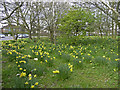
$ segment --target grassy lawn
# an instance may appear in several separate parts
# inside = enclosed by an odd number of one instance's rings
[[[118,88],[118,43],[116,39],[108,38],[91,37],[82,39],[81,40],[77,46],[67,44],[63,44],[59,43],[59,38],[57,45],[51,44],[50,42],[47,38],[42,38],[39,40],[35,40],[35,41],[27,39],[19,40],[17,42],[13,41],[4,41],[2,44],[3,48],[2,55],[2,61],[4,61],[4,63],[2,63],[2,86],[5,88],[36,88]]]

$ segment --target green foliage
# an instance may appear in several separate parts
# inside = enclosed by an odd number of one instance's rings
[[[84,54],[86,55],[83,55],[82,59],[84,60],[82,61],[89,63],[92,58],[92,56],[88,54]]]
[[[73,61],[73,65],[77,68],[83,68],[83,61],[79,59],[74,59]]]
[[[93,61],[99,65],[107,65],[108,64],[108,60],[107,62],[106,58],[99,56],[98,56],[94,59],[95,60]]]
[[[118,71],[118,61],[119,63],[118,54],[118,47],[117,40],[109,39],[104,38],[104,39],[96,37],[92,37],[86,38],[88,37],[81,37],[83,38],[79,38],[76,44],[77,45],[73,44],[64,43],[64,44],[59,42],[57,45],[52,44],[45,40],[44,42],[40,41],[41,40],[35,42],[34,44],[31,40],[30,43],[26,43],[20,40],[19,43],[13,42],[12,43],[7,41],[3,45],[5,51],[6,46],[9,46],[9,49],[7,49],[7,52],[3,52],[3,56],[2,61],[7,61],[2,63],[3,77],[3,84],[2,84],[4,88],[13,87],[18,88],[26,87],[24,88],[29,88],[37,82],[41,84],[37,86],[40,88],[48,87],[53,88],[58,88],[62,87],[66,88],[73,87],[82,87],[80,88],[89,87],[87,88],[96,87],[117,87]],[[33,49],[35,53],[36,52],[41,52],[46,57],[42,60],[35,60],[29,57],[31,56],[29,51]],[[11,56],[14,52],[18,52],[23,48],[25,48],[24,52],[19,53],[21,54],[17,54],[16,61],[11,62],[10,63],[8,55],[6,58],[5,54],[6,54],[6,56],[8,51]],[[18,75],[17,77],[16,74],[20,74],[22,72],[26,73],[26,76],[21,77],[21,79]],[[31,74],[33,78],[31,79],[33,80],[28,80],[29,78],[29,74]],[[14,46],[18,45],[16,46],[22,45],[23,43],[23,46],[18,49],[15,48],[19,48]],[[30,84],[25,84],[26,80]],[[108,82],[104,80],[109,80],[109,83],[105,83]],[[36,78],[34,78],[34,75],[36,75]],[[31,53],[33,53],[32,50]],[[19,69],[22,68],[22,70]],[[51,50],[50,52],[48,51]],[[19,62],[22,61],[21,63]],[[100,82],[97,81],[102,81]]]
[[[69,69],[68,65],[64,64],[62,66],[61,64],[58,68],[58,69],[60,73],[57,74],[57,75],[60,80],[63,79],[63,80],[69,78],[70,76],[70,67]]]
[[[54,66],[53,65],[54,60],[55,59],[51,58],[46,57],[44,60],[45,64],[50,67]]]
[[[71,35],[73,31],[74,32],[79,32],[77,31],[81,32],[81,31],[85,32],[91,30],[89,29],[91,25],[94,21],[94,17],[90,11],[85,10],[81,8],[77,9],[74,9],[76,10],[72,9],[67,12],[69,13],[63,14],[63,18],[61,20],[60,18],[59,25],[59,30],[63,31],[63,33],[64,31],[66,35]],[[87,28],[85,29],[82,28]],[[89,24],[86,24],[87,23]]]
[[[62,56],[62,57],[65,62],[69,62],[70,60],[71,59],[69,54],[67,54],[63,53]]]

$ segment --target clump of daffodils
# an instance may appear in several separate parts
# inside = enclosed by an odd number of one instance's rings
[[[52,71],[54,72],[52,73],[56,74],[60,73],[59,70]]]
[[[119,58],[117,59],[114,60],[116,61],[120,60]]]
[[[72,65],[69,63],[68,65],[71,72],[73,72],[73,65]]]
[[[20,77],[25,77],[26,75],[26,73],[22,72],[20,75]]]

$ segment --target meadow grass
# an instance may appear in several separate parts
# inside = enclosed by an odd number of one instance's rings
[[[7,54],[3,53],[2,57],[2,61],[7,61],[4,63],[2,63],[2,81],[3,79],[2,86],[5,88],[14,88],[18,87],[20,88],[25,87],[29,88],[24,84],[27,80],[27,76],[28,76],[30,72],[32,75],[36,75],[38,76],[29,83],[39,82],[38,86],[35,87],[40,88],[118,88],[118,47],[117,40],[115,39],[109,38],[89,37],[91,38],[85,37],[77,46],[66,44],[58,43],[57,45],[51,44],[48,38],[42,38],[39,40],[34,40],[24,39],[23,41],[19,40],[17,42],[19,42],[17,47],[15,47],[15,42],[11,41],[4,41],[3,44],[4,48],[2,48],[8,52],[10,52]],[[22,64],[18,62],[16,66],[16,62],[19,59],[17,59],[10,61],[12,54],[9,54],[13,48],[15,48],[14,50],[18,51],[19,52],[23,55],[28,55],[32,56],[29,58],[25,58],[27,62],[23,66]],[[17,77],[16,75],[21,73],[22,71],[18,70],[20,69],[17,65],[21,64],[21,68],[26,68],[26,77],[22,77],[21,80],[18,75]],[[36,60],[33,59],[39,56],[42,59]],[[37,55],[37,51],[42,53],[41,55]],[[60,72],[54,72],[52,71],[57,71],[56,70]],[[18,49],[18,46],[22,48]],[[36,69],[36,72],[34,72],[34,69]],[[44,53],[46,52],[47,54]],[[21,55],[16,55],[19,56]]]

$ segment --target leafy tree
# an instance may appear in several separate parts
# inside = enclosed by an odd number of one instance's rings
[[[94,17],[90,11],[85,10],[81,8],[78,9],[74,8],[75,9],[70,9],[69,11],[64,13],[63,16],[63,17],[64,18],[60,19],[59,24],[59,30],[63,31],[65,34],[69,36],[74,34],[78,34],[78,32],[83,32],[85,35],[86,31],[91,31],[92,29],[92,27],[91,27],[94,22]]]

